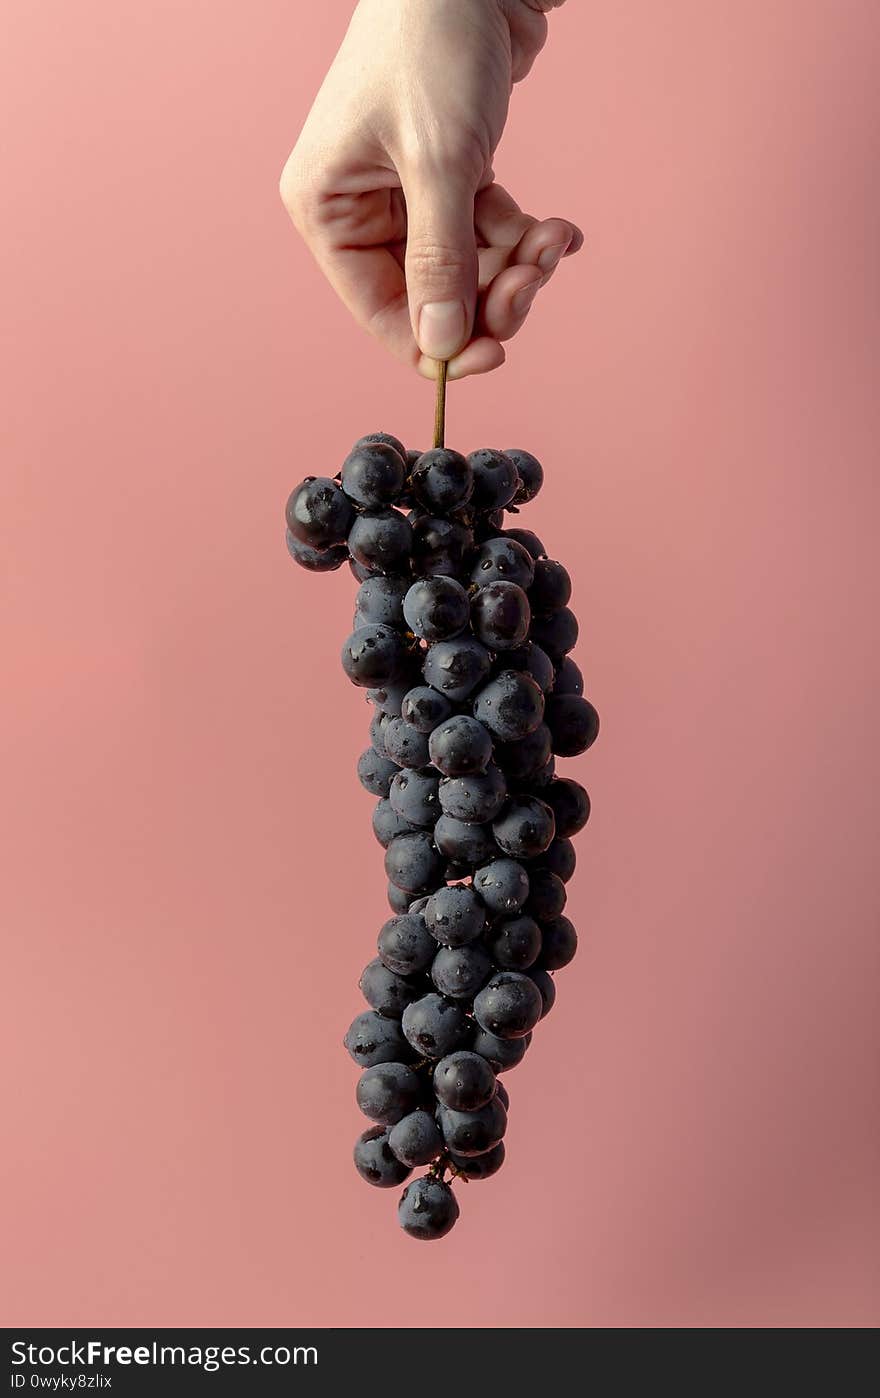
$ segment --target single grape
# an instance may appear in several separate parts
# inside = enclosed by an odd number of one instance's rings
[[[389,799],[394,810],[412,825],[419,827],[434,827],[440,809],[438,796],[439,778],[430,768],[420,770],[405,768],[396,772],[390,784]]]
[[[473,542],[472,531],[460,521],[441,517],[420,515],[412,522],[412,571],[417,576],[444,575],[457,578],[463,568],[465,557]]]
[[[379,1013],[393,1019],[399,1019],[406,1005],[418,998],[422,992],[421,988],[388,969],[378,957],[370,962],[364,970],[359,981],[359,987],[368,1004]]]
[[[554,837],[555,821],[552,809],[537,797],[525,794],[515,794],[509,798],[501,813],[491,825],[496,842],[505,853],[515,858],[533,858],[547,850]]]
[[[384,1062],[364,1069],[356,1089],[356,1100],[361,1111],[374,1122],[390,1127],[410,1112],[414,1110],[421,1098],[421,1088],[418,1076],[409,1065],[398,1062]]]
[[[471,583],[481,586],[492,582],[505,581],[513,583],[524,589],[531,588],[536,563],[528,550],[507,531],[504,535],[486,540],[479,546],[470,570]]]
[[[579,629],[577,620],[570,608],[564,607],[545,617],[533,616],[530,629],[530,638],[541,646],[554,663],[558,664],[569,651],[573,649],[578,639]],[[529,594],[534,593],[534,585]]]
[[[492,739],[488,731],[478,720],[467,715],[459,714],[442,721],[431,733],[429,739],[429,753],[432,764],[446,777],[465,776],[486,770],[492,755]]]
[[[570,575],[562,564],[554,560],[543,558],[535,561],[534,576],[529,591],[529,598],[535,617],[543,617],[558,611],[566,607],[571,597],[572,587]]]
[[[452,705],[446,697],[427,685],[417,685],[408,691],[403,701],[401,711],[403,718],[421,733],[428,735],[452,713]]]
[[[526,914],[521,914],[517,917],[501,919],[493,925],[486,939],[487,950],[496,966],[503,969],[524,970],[535,962],[541,950],[542,944],[541,930],[534,918]]]
[[[547,723],[552,735],[554,753],[560,756],[576,756],[587,750],[596,739],[599,729],[599,718],[596,710],[588,700],[576,695],[551,696],[547,706]]]
[[[438,1062],[434,1072],[433,1085],[437,1098],[442,1105],[455,1111],[474,1111],[487,1104],[495,1096],[497,1084],[494,1072],[485,1058],[476,1053],[462,1050],[449,1055]]]
[[[529,892],[529,876],[520,864],[509,858],[499,858],[478,869],[474,875],[473,888],[492,915],[506,915],[516,913],[523,907]]]
[[[493,582],[477,588],[471,599],[471,623],[474,635],[492,651],[512,649],[520,645],[528,634],[531,613],[526,592],[514,582]]]
[[[434,1117],[425,1109],[418,1109],[403,1117],[393,1126],[389,1134],[389,1146],[397,1158],[406,1166],[419,1166],[428,1164],[438,1157],[443,1147],[442,1135]]]
[[[469,498],[473,487],[473,473],[467,460],[459,453],[447,448],[434,448],[424,453],[413,465],[411,475],[413,495],[428,512],[443,515],[464,504]]]
[[[507,1128],[507,1114],[501,1102],[494,1098],[474,1111],[459,1111],[443,1106],[439,1108],[438,1114],[443,1137],[450,1151],[465,1158],[477,1156],[489,1150],[503,1138]]]
[[[392,840],[385,853],[385,872],[390,881],[414,896],[431,892],[438,887],[443,878],[445,862],[427,831],[420,830],[414,833],[400,835]]]
[[[535,860],[535,867],[544,868],[555,874],[565,883],[569,881],[575,871],[576,863],[576,851],[570,838],[555,838],[546,851]]]
[[[514,504],[519,505],[529,502],[539,493],[544,481],[544,472],[541,463],[530,453],[521,449],[506,449],[505,454],[515,465],[520,481],[520,485],[513,499]]]
[[[388,969],[401,976],[413,976],[426,970],[430,965],[436,952],[436,942],[429,932],[421,912],[413,912],[414,903],[409,911],[391,918],[383,925],[378,937],[379,958]]]
[[[376,509],[394,502],[403,489],[406,473],[404,453],[386,442],[380,441],[365,442],[361,440],[353,449],[342,465],[342,488],[347,496],[359,505],[368,509]]]
[[[554,666],[546,654],[535,642],[527,641],[512,650],[497,651],[492,670],[493,675],[497,675],[506,670],[529,674],[545,695],[554,689],[555,677]]]
[[[401,1227],[409,1236],[422,1240],[435,1240],[447,1235],[459,1217],[459,1207],[452,1190],[445,1182],[429,1174],[412,1182],[403,1193],[398,1210],[398,1217]]]
[[[392,447],[405,463],[407,461],[408,453],[400,439],[393,435],[382,431],[363,435],[354,445],[354,450],[373,443],[381,443]]]
[[[361,585],[356,596],[355,613],[355,627],[372,623],[385,625],[400,629],[404,628],[403,600],[407,591],[407,582],[403,578],[379,574],[366,579]]]
[[[443,777],[439,787],[439,801],[443,813],[468,822],[484,823],[493,819],[500,811],[507,796],[507,787],[503,773],[494,763],[490,763],[485,772],[455,778]]]
[[[348,638],[342,650],[342,664],[347,675],[354,684],[364,687],[375,686],[391,682],[402,672],[406,663],[407,655],[406,643],[401,635],[389,627],[373,624],[356,629]]]
[[[460,583],[449,577],[433,576],[417,580],[408,590],[404,599],[403,612],[407,625],[415,635],[430,643],[453,638],[467,627],[470,613],[468,594]]]
[[[493,834],[493,826],[462,821],[443,813],[434,826],[434,839],[438,849],[450,859],[470,867],[481,864],[497,853],[497,846]]]
[[[577,949],[577,933],[569,918],[563,915],[559,915],[542,923],[542,948],[538,963],[540,968],[549,971],[561,970],[573,960]]]
[[[554,811],[557,836],[568,838],[579,832],[587,824],[590,814],[590,798],[584,787],[571,778],[556,778],[547,788],[544,798]]]
[[[373,809],[372,822],[372,828],[378,842],[386,849],[391,842],[396,836],[411,832],[417,828],[395,812],[388,798],[381,798]],[[398,894],[403,891],[397,890]]]
[[[575,695],[582,696],[584,689],[584,680],[580,669],[574,660],[568,655],[556,666],[553,693],[559,696],[566,695]]]
[[[336,571],[349,557],[347,544],[332,545],[325,549],[318,550],[302,542],[287,529],[286,534],[286,543],[289,554],[298,565],[309,571],[316,572],[325,572]]]
[[[449,885],[439,889],[428,898],[424,911],[424,922],[429,932],[435,940],[445,946],[460,947],[472,942],[482,934],[486,924],[485,908],[473,888],[462,885]]]
[[[541,1019],[545,1017],[553,1007],[556,997],[556,986],[552,976],[544,968],[532,967],[528,972],[529,977],[534,981],[542,1000]]]
[[[450,1152],[450,1160],[457,1174],[464,1176],[469,1182],[488,1178],[495,1174],[503,1165],[505,1158],[505,1143],[500,1141],[489,1150],[475,1157],[468,1157],[458,1156]]]
[[[552,754],[552,740],[550,731],[546,724],[542,722],[532,732],[516,742],[508,743],[498,743],[495,750],[496,760],[511,783],[525,783],[534,778],[546,765]]]
[[[344,1038],[344,1044],[354,1061],[362,1068],[384,1062],[401,1061],[411,1058],[409,1046],[401,1033],[401,1024],[397,1021],[380,1015],[374,1011],[364,1011],[355,1018]]]
[[[387,900],[391,909],[395,914],[402,913],[406,913],[410,907],[412,895],[399,888],[389,880],[387,883]]]
[[[357,1171],[364,1180],[372,1185],[382,1188],[393,1188],[401,1184],[411,1172],[410,1168],[402,1164],[391,1151],[388,1139],[389,1132],[380,1125],[367,1130],[358,1138],[354,1148],[354,1161]]]
[[[472,1050],[485,1058],[491,1065],[498,1075],[518,1065],[524,1056],[529,1044],[529,1036],[513,1039],[504,1039],[478,1028],[472,1037],[471,1046]]]
[[[432,981],[438,992],[451,999],[469,1001],[488,980],[494,969],[489,957],[478,942],[462,947],[441,947],[434,959],[430,972]],[[537,933],[537,943],[540,948],[540,933]]]
[[[471,503],[476,511],[494,511],[502,508],[511,502],[519,487],[519,477],[514,463],[501,451],[485,448],[472,452],[467,458],[473,473],[473,485]]]
[[[540,538],[531,530],[519,528],[509,528],[504,530],[504,536],[513,540],[521,545],[530,555],[533,560],[546,556],[546,551]]]
[[[407,1006],[402,1015],[401,1025],[405,1038],[414,1050],[423,1057],[439,1059],[463,1046],[470,1034],[470,1022],[460,1007],[438,994],[431,992]]]
[[[352,557],[364,566],[389,572],[396,572],[406,565],[412,549],[412,529],[405,517],[393,509],[367,511],[356,518],[349,533],[348,544]]]
[[[530,676],[511,671],[503,671],[479,690],[473,705],[474,716],[497,738],[506,742],[521,739],[538,727],[544,716],[544,697],[539,687]]]
[[[474,999],[474,1016],[482,1029],[502,1039],[520,1038],[531,1030],[541,1017],[542,1001],[536,986],[526,975],[515,971],[502,971],[492,977]]]
[[[294,489],[288,500],[285,513],[288,531],[301,543],[314,550],[324,550],[344,542],[355,518],[351,503],[335,481],[324,477],[308,477]]]
[[[427,736],[415,728],[402,717],[392,717],[387,719],[387,725],[383,733],[383,739],[387,756],[401,767],[420,768],[428,765],[429,760],[428,741]]]
[[[358,759],[357,768],[358,779],[363,787],[374,795],[380,797],[387,797],[392,779],[398,770],[396,763],[378,753],[373,747],[365,750]]]
[[[487,675],[491,666],[491,657],[487,649],[472,636],[462,636],[457,638],[436,643],[429,648],[422,667],[422,673],[427,683],[453,701],[460,701],[468,697]]]
[[[563,910],[567,899],[566,886],[559,877],[547,869],[534,869],[529,876],[530,889],[524,910],[533,918],[539,921],[558,916]]]

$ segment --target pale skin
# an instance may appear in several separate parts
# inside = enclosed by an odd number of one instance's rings
[[[548,35],[547,13],[564,0],[359,0],[347,32],[282,173],[281,194],[289,214],[329,281],[357,321],[398,358],[428,377],[436,377],[438,359],[447,360],[450,379],[487,372],[505,362],[504,344],[523,326],[535,297],[563,259],[582,247],[582,233],[568,218],[539,218],[524,212],[494,178],[492,161],[506,121],[512,85],[527,75]]]

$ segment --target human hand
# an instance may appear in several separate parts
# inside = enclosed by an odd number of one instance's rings
[[[528,73],[548,34],[545,13],[564,0],[359,0],[343,42],[317,96],[281,178],[282,200],[322,270],[354,316],[398,357],[434,378],[438,359],[448,359],[450,379],[485,372],[504,363],[503,343],[521,328],[536,293],[563,258],[579,249],[584,239],[575,224],[557,217],[540,221],[524,213],[494,178],[491,163],[506,120],[511,86]]]

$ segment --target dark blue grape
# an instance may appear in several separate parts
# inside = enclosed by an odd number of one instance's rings
[[[392,1128],[389,1134],[389,1146],[397,1158],[406,1166],[419,1166],[428,1164],[439,1156],[443,1147],[443,1139],[436,1121],[428,1111],[420,1108],[401,1118]]]
[[[520,1063],[525,1054],[529,1044],[529,1036],[513,1039],[504,1039],[478,1028],[474,1034],[470,1046],[472,1050],[487,1059],[497,1074],[507,1071]]]
[[[401,1025],[395,1020],[380,1015],[374,1011],[365,1011],[358,1015],[352,1023],[344,1038],[344,1044],[354,1061],[363,1068],[384,1062],[402,1061],[411,1057],[410,1049],[401,1032]]]
[[[513,499],[514,504],[521,505],[530,501],[539,493],[544,481],[544,472],[541,463],[530,453],[521,449],[505,449],[505,455],[513,462],[519,476],[520,484]]]
[[[365,434],[354,445],[354,450],[373,443],[381,443],[392,447],[406,463],[409,454],[400,439],[393,435],[382,431]]]
[[[434,826],[434,839],[438,849],[450,859],[470,867],[483,863],[497,853],[497,846],[493,834],[493,826],[462,821],[443,813]]]
[[[521,914],[515,917],[502,919],[494,923],[486,939],[487,951],[496,965],[502,969],[525,970],[535,962],[541,950],[542,944],[541,929],[531,915]]]
[[[389,880],[387,884],[387,901],[392,911],[397,914],[406,913],[409,909],[411,903],[412,895],[399,888]]]
[[[529,977],[534,981],[542,1000],[542,1006],[541,1019],[545,1017],[553,1007],[556,997],[556,986],[552,976],[542,968],[532,967],[528,972]]]
[[[473,471],[472,507],[478,511],[493,511],[503,508],[511,502],[519,487],[519,477],[514,463],[502,451],[486,448],[471,452],[467,459]]]
[[[406,518],[394,509],[367,511],[358,516],[352,526],[348,538],[348,546],[353,558],[364,566],[393,573],[401,569],[408,561],[412,547],[412,529]]]
[[[533,858],[547,850],[554,837],[555,821],[552,809],[537,797],[523,793],[511,796],[500,814],[492,824],[492,829],[496,842],[505,853],[516,859]]]
[[[447,1108],[458,1111],[474,1111],[486,1105],[495,1095],[497,1084],[494,1072],[485,1058],[473,1052],[462,1050],[443,1058],[436,1066],[433,1081],[434,1090],[440,1103]]]
[[[287,529],[286,534],[286,543],[289,554],[298,565],[309,571],[316,572],[325,572],[336,571],[349,557],[347,544],[335,545],[319,550],[303,543]]]
[[[405,459],[399,450],[383,441],[366,442],[362,440],[353,449],[342,465],[342,488],[347,496],[359,505],[368,509],[375,509],[393,503],[402,492],[406,474]]]
[[[496,1095],[501,1102],[505,1109],[509,1111],[509,1094],[501,1079],[496,1079]],[[508,1045],[520,1041],[507,1041]]]
[[[556,875],[566,884],[573,875],[576,865],[576,852],[571,840],[567,838],[556,838],[542,855],[536,861],[537,867],[546,868]]]
[[[531,613],[525,591],[513,582],[493,582],[477,588],[471,599],[471,624],[474,633],[481,642],[493,651],[514,649],[524,641],[528,633]]]
[[[407,660],[406,643],[400,634],[389,627],[374,624],[358,628],[350,635],[342,649],[342,661],[343,667],[350,680],[358,686],[369,687],[390,683],[403,671]]]
[[[420,830],[414,833],[401,835],[392,840],[385,853],[385,872],[391,882],[415,896],[432,892],[443,880],[445,861],[427,831]]]
[[[431,978],[438,992],[453,1000],[470,1000],[485,983],[493,972],[493,964],[479,942],[460,947],[441,947],[432,963]],[[536,939],[540,947],[540,933]]]
[[[471,1033],[470,1022],[460,1007],[438,994],[431,992],[407,1006],[402,1015],[401,1026],[405,1037],[412,1049],[425,1058],[439,1059],[463,1046]]]
[[[576,756],[587,750],[598,736],[599,726],[598,713],[589,701],[577,695],[550,695],[548,700],[546,720],[552,735],[554,753],[560,756]]]
[[[417,999],[422,992],[421,988],[388,969],[379,958],[374,958],[364,970],[359,981],[359,986],[368,1004],[379,1013],[393,1019],[399,1019],[406,1005]]]
[[[546,653],[534,642],[528,641],[512,650],[497,652],[493,666],[493,674],[497,675],[506,670],[516,671],[530,675],[545,695],[554,688],[555,674],[553,665]]]
[[[402,717],[389,717],[383,733],[383,739],[387,756],[401,767],[420,768],[428,765],[429,760],[428,741],[427,736],[416,729]]]
[[[566,607],[571,597],[572,587],[570,576],[562,564],[554,560],[542,558],[535,562],[534,577],[529,590],[529,598],[535,618],[547,616]]]
[[[591,808],[589,795],[582,785],[570,778],[557,778],[548,785],[544,798],[554,811],[556,823],[556,833],[558,837],[569,838],[580,831],[588,822]]]
[[[362,786],[374,795],[380,797],[388,797],[392,777],[398,772],[397,764],[378,753],[371,747],[362,753],[357,764],[357,775]]]
[[[335,481],[322,477],[307,477],[290,495],[286,507],[287,528],[298,541],[314,550],[324,550],[344,542],[354,520],[354,512],[351,503]]]
[[[366,579],[361,585],[356,596],[355,615],[355,627],[372,623],[385,625],[400,629],[404,627],[403,600],[407,590],[407,582],[403,578],[379,574]]]
[[[539,921],[557,916],[563,911],[567,898],[565,885],[559,877],[547,869],[534,869],[529,876],[530,889],[524,910],[533,918]]]
[[[382,1188],[391,1188],[399,1186],[411,1172],[410,1168],[402,1164],[394,1155],[389,1146],[387,1129],[377,1126],[366,1131],[358,1138],[354,1148],[354,1163],[359,1174],[369,1184]]]
[[[491,657],[487,649],[472,636],[463,636],[450,640],[442,641],[430,647],[424,660],[422,672],[427,683],[450,699],[457,702],[467,698],[485,678],[491,668]]]
[[[509,531],[500,536],[485,540],[479,547],[471,566],[470,581],[477,585],[484,585],[492,582],[503,581],[511,582],[526,590],[532,585],[535,566],[532,556],[522,544],[511,536]]]
[[[466,555],[472,544],[473,537],[469,528],[460,521],[436,516],[421,515],[414,520],[412,526],[412,566],[415,576],[427,576],[440,575],[456,577],[461,573]]]
[[[460,947],[472,942],[482,934],[486,924],[485,910],[480,899],[472,888],[462,885],[450,885],[439,889],[428,898],[424,911],[424,919],[426,927],[435,940],[445,946]]]
[[[529,878],[524,868],[514,860],[507,858],[499,858],[478,869],[473,878],[474,889],[492,915],[509,915],[517,912],[523,907],[529,892]]]
[[[473,473],[467,460],[459,453],[447,448],[434,448],[427,451],[413,464],[411,472],[412,490],[415,497],[428,512],[444,515],[464,504],[470,497],[473,485]]]
[[[515,527],[504,530],[504,536],[513,540],[525,548],[533,560],[546,556],[546,550],[541,540],[533,531]]]
[[[544,716],[545,700],[540,688],[530,676],[512,671],[503,671],[483,687],[476,696],[473,707],[474,715],[495,737],[505,742],[515,741],[524,737],[538,727]]]
[[[540,968],[549,971],[554,971],[562,969],[569,964],[576,954],[577,946],[577,933],[571,921],[565,915],[559,915],[542,923],[542,948],[538,963]]]
[[[509,1039],[522,1037],[531,1030],[541,1017],[542,1001],[536,986],[527,976],[515,971],[503,971],[492,977],[474,999],[474,1015],[481,1029],[502,1039]]]
[[[401,976],[412,976],[426,970],[430,965],[436,952],[436,942],[429,932],[421,912],[413,912],[414,903],[410,911],[390,918],[380,930],[377,943],[380,960],[388,969]]]
[[[458,1111],[444,1106],[440,1107],[438,1114],[443,1137],[449,1150],[455,1154],[467,1158],[477,1156],[489,1150],[504,1137],[507,1127],[507,1112],[497,1097],[492,1099],[483,1106],[473,1111]]]
[[[512,784],[529,782],[545,767],[552,754],[552,740],[550,731],[546,724],[542,722],[532,732],[516,742],[496,744],[495,753],[496,760],[503,770],[507,778]]]
[[[377,840],[385,849],[396,836],[412,832],[416,827],[396,813],[387,797],[379,800],[374,808],[372,819],[372,827]],[[397,890],[398,894],[403,891]]]
[[[401,1226],[408,1235],[420,1240],[435,1240],[447,1235],[459,1217],[459,1207],[452,1190],[446,1183],[429,1174],[413,1181],[404,1192],[398,1208],[398,1218]]]
[[[430,768],[421,770],[406,768],[397,771],[390,785],[389,797],[393,809],[412,825],[419,827],[433,827],[440,811],[438,792],[440,778]]]
[[[506,798],[507,788],[503,773],[494,763],[490,763],[485,772],[454,778],[446,777],[440,782],[439,800],[443,813],[468,822],[484,823],[493,819],[500,811]]]
[[[390,681],[367,690],[367,698],[383,713],[390,717],[399,717],[401,713],[401,706],[404,697],[415,681],[412,676],[414,667],[416,674],[420,672],[420,660],[407,654],[400,678]]]
[[[488,1178],[497,1173],[505,1161],[505,1143],[500,1141],[489,1150],[477,1156],[468,1158],[450,1153],[450,1159],[456,1173],[463,1176],[469,1181],[475,1181]]]
[[[403,612],[408,626],[415,635],[430,643],[450,639],[461,633],[468,624],[470,609],[468,594],[460,583],[449,577],[434,576],[416,580],[408,590],[404,599]]]
[[[368,1067],[362,1074],[356,1089],[356,1100],[361,1111],[374,1122],[390,1127],[416,1108],[422,1096],[419,1078],[410,1066],[399,1062],[386,1062]]]
[[[554,663],[558,664],[569,651],[573,649],[578,639],[579,629],[577,620],[570,608],[565,607],[545,617],[538,617],[533,615],[530,630],[530,638],[541,646]],[[530,592],[530,597],[534,592],[534,585]]]
[[[492,738],[488,731],[478,720],[467,715],[458,714],[444,720],[431,732],[429,740],[429,751],[431,762],[444,776],[453,777],[469,775],[486,770],[492,756]]]
[[[403,717],[421,733],[428,735],[452,713],[452,705],[446,697],[427,685],[417,685],[408,691],[403,701],[401,712]]]
[[[554,683],[552,687],[554,694],[559,696],[566,695],[575,695],[582,696],[584,689],[584,680],[580,669],[574,660],[568,655],[556,666]]]

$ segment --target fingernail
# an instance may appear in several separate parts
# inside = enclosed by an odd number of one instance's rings
[[[541,285],[542,278],[537,278],[520,289],[512,298],[511,304],[514,314],[518,316],[525,314],[531,305]]]
[[[466,337],[468,325],[465,305],[460,300],[425,304],[420,311],[418,326],[419,347],[424,354],[436,359],[448,359],[461,349]]]
[[[551,246],[543,250],[538,259],[538,265],[544,273],[548,273],[555,269],[564,254],[570,245],[571,238],[563,243]]]

